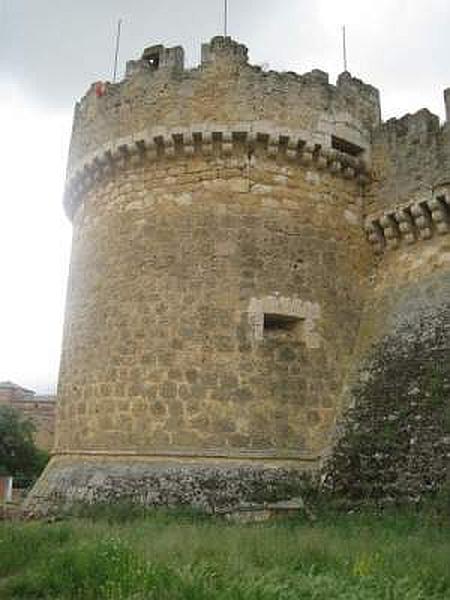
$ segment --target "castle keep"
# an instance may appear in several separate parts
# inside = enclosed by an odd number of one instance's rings
[[[325,468],[327,485],[354,494],[374,493],[373,480],[380,494],[412,497],[438,488],[445,479],[450,447],[446,386],[449,382],[450,295],[450,177],[450,91],[446,92],[447,124],[427,111],[382,123],[378,90],[344,72],[333,86],[319,69],[303,75],[265,71],[248,63],[247,48],[229,38],[218,37],[203,45],[201,66],[185,70],[183,49],[153,46],[127,65],[126,77],[119,84],[95,84],[76,106],[64,205],[73,225],[73,244],[58,395],[57,429],[54,456],[29,500],[35,506],[70,500],[105,501],[122,497],[151,505],[183,503],[211,508],[247,501],[286,499],[301,494],[303,474]]]

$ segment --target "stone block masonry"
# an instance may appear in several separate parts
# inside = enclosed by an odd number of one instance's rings
[[[129,62],[123,82],[104,85],[100,96],[94,85],[76,106],[64,204],[74,230],[58,397],[58,417],[54,456],[29,500],[29,509],[40,511],[75,500],[98,502],[123,498],[151,505],[192,504],[209,510],[248,501],[278,501],[299,497],[308,474],[317,473],[336,442],[345,408],[360,400],[356,392],[364,365],[376,360],[392,307],[379,279],[388,271],[400,278],[446,237],[449,199],[447,191],[448,133],[431,114],[424,112],[395,124],[381,122],[378,90],[344,73],[333,86],[321,70],[303,74],[267,72],[249,64],[247,48],[230,39],[218,37],[203,46],[201,66],[185,71],[183,49],[149,46],[138,60]],[[429,177],[433,191],[429,198],[417,195]],[[444,255],[434,255],[437,272],[446,269]],[[408,178],[408,168],[419,166],[416,186]],[[417,290],[424,284],[424,268],[417,267]],[[400,348],[406,330],[399,328],[396,340]],[[412,317],[421,323],[421,308]]]

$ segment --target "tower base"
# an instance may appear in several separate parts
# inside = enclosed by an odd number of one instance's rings
[[[303,496],[310,484],[311,465],[277,465],[241,460],[185,460],[137,458],[106,458],[94,455],[89,457],[69,456],[57,456],[52,459],[31,492],[26,502],[25,509],[28,514],[38,516],[69,510],[74,505],[111,504],[120,502],[137,504],[148,507],[190,507],[209,513],[230,509],[244,503],[262,503],[283,501]]]

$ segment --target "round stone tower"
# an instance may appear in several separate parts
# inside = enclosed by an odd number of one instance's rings
[[[183,503],[211,508],[247,501],[286,499],[300,494],[303,473],[317,466],[331,439],[358,328],[372,253],[364,238],[361,194],[368,177],[371,130],[380,123],[378,91],[345,73],[331,86],[326,73],[316,70],[303,75],[266,71],[248,64],[246,48],[229,38],[218,37],[203,46],[201,66],[185,71],[183,48],[147,47],[140,60],[128,62],[125,79],[118,84],[96,83],[76,107],[64,205],[73,223],[73,244],[58,395],[57,435],[53,458],[34,490],[29,502],[41,507],[64,501],[108,501],[121,497],[150,505]]]

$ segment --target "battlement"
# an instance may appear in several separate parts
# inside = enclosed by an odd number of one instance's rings
[[[441,181],[447,181],[450,177],[450,130],[448,123],[441,125],[439,117],[425,108],[413,114],[408,114],[399,119],[391,119],[374,130],[372,148],[373,183],[367,198],[367,211],[370,215],[396,211],[400,206],[422,204],[431,200],[434,190]],[[449,94],[445,91],[446,102]]]
[[[426,142],[429,136],[437,134],[440,130],[440,124],[439,117],[431,112],[427,109],[422,109],[413,114],[408,113],[400,118],[392,118],[382,125],[382,129],[386,132],[388,143],[393,144],[400,140],[409,139],[415,142]]]
[[[180,46],[170,48],[166,48],[162,45],[156,45],[145,48],[140,60],[134,61],[127,61],[125,78],[131,78],[139,72],[154,73],[158,71],[165,71],[182,72],[184,69],[184,59],[185,61],[184,49]]]
[[[144,50],[140,59],[128,62],[124,80],[116,84],[106,83],[94,84],[76,107],[68,171],[70,176],[87,157],[104,145],[114,145],[120,139],[136,136],[146,129],[160,127],[168,129],[189,128],[197,124],[199,130],[214,129],[214,123],[232,126],[237,123],[272,122],[279,130],[304,132],[303,139],[324,149],[333,149],[370,159],[370,133],[380,122],[379,91],[346,73],[342,74],[335,85],[330,84],[327,73],[317,70],[301,75],[295,73],[268,71],[248,63],[248,51],[245,46],[228,37],[218,36],[202,46],[202,58],[200,66],[186,71],[184,64],[184,50],[180,47],[166,48],[161,45],[153,45]]]
[[[216,36],[208,43],[202,44],[201,55],[201,62],[203,66],[218,61],[231,60],[239,63],[246,64],[248,61],[248,50],[246,46],[237,42],[230,37]]]

